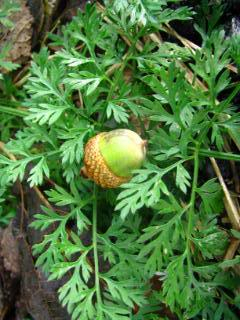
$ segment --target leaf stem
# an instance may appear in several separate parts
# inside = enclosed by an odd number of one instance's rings
[[[227,160],[240,161],[240,155],[231,153],[222,152],[207,150],[202,149],[199,151],[199,155],[202,156],[213,157],[219,159]]]
[[[190,201],[189,205],[190,205],[188,217],[187,236],[187,257],[189,272],[189,274],[192,274],[192,270],[191,251],[191,236],[193,225],[193,219],[195,212],[194,206],[195,207],[196,192],[198,180],[199,168],[199,146],[197,146],[195,150],[194,157],[194,168],[193,179],[191,195]]]
[[[217,151],[205,149],[200,148],[202,149],[199,149],[199,156],[208,157],[213,157],[217,159],[230,160],[236,161],[240,161],[240,154],[238,154],[230,153]],[[189,148],[191,151],[195,150],[195,148]]]
[[[94,187],[93,206],[93,220],[92,231],[93,247],[94,255],[95,275],[95,286],[97,301],[96,306],[97,304],[97,315],[99,320],[102,319],[102,301],[100,288],[99,271],[98,257],[97,238],[97,186],[94,182]]]
[[[29,113],[27,111],[18,109],[16,108],[4,106],[0,106],[0,114],[1,112],[6,114],[18,116],[23,117],[27,116]]]

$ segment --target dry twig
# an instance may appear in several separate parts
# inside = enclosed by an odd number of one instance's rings
[[[211,157],[210,156],[210,160],[212,164],[214,170],[222,187],[225,196],[224,201],[225,207],[230,221],[234,229],[239,230],[240,230],[240,216],[238,211],[236,207],[228,189],[225,183],[218,165],[215,159]]]

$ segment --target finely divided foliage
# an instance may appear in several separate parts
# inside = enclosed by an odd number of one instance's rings
[[[225,268],[230,268],[239,262],[239,258],[221,263],[221,259],[229,242],[227,232],[218,226],[218,216],[223,211],[222,194],[221,188],[215,179],[203,180],[199,173],[206,163],[210,148],[214,148],[215,156],[223,155],[224,140],[230,137],[240,145],[237,126],[240,120],[232,101],[240,87],[228,86],[231,80],[227,66],[236,53],[231,39],[226,40],[222,30],[204,31],[197,27],[202,37],[202,47],[194,51],[169,42],[151,41],[152,32],[164,31],[165,24],[173,20],[190,20],[193,14],[189,8],[171,9],[172,0],[141,1],[106,1],[106,8],[99,5],[87,5],[84,13],[80,12],[68,25],[63,27],[60,35],[50,34],[51,47],[60,47],[59,51],[52,53],[45,47],[35,56],[31,68],[31,75],[25,87],[27,94],[25,105],[28,111],[25,120],[26,127],[16,134],[16,139],[6,144],[6,149],[16,157],[15,161],[0,154],[0,197],[3,190],[18,179],[22,180],[27,171],[30,186],[42,185],[47,177],[57,181],[55,188],[45,192],[53,208],[43,207],[43,213],[36,213],[32,228],[54,231],[45,235],[42,242],[34,245],[33,252],[37,259],[36,265],[41,267],[51,280],[64,277],[66,283],[59,289],[59,300],[67,308],[73,319],[94,320],[157,319],[155,311],[161,309],[161,304],[165,304],[181,319],[237,319],[229,306],[240,301],[232,293],[237,277],[233,271],[224,272]],[[136,171],[133,179],[119,190],[109,191],[101,190],[79,174],[83,159],[83,147],[88,138],[98,132],[120,127],[126,127],[141,131],[142,136],[148,139],[148,158],[143,169]],[[151,290],[150,280],[155,274],[160,278],[162,289],[156,292]],[[190,81],[186,65],[192,68],[194,75]],[[227,88],[229,94],[218,100]],[[199,81],[203,82],[205,86],[199,86]]]

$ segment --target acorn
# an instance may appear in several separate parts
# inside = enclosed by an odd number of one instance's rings
[[[104,188],[115,188],[128,181],[132,178],[133,170],[139,169],[142,165],[144,161],[146,153],[146,140],[142,140],[140,136],[133,131],[126,129],[118,129],[108,132],[102,132],[91,138],[87,143],[84,150],[84,164],[83,173],[97,184]]]

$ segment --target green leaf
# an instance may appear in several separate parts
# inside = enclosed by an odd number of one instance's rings
[[[62,62],[70,67],[77,67],[77,66],[92,62],[94,62],[94,60],[90,58],[88,58],[83,55],[79,54],[76,50],[72,49],[71,51],[61,50],[63,51],[56,52],[56,56],[62,58]]]
[[[72,87],[72,89],[81,89],[86,87],[86,95],[88,95],[92,94],[99,85],[102,80],[102,78],[100,77],[96,77],[95,75],[88,72],[79,72],[79,74],[70,73],[69,75],[70,77],[65,79],[64,82]]]
[[[44,175],[48,178],[49,176],[49,169],[45,158],[43,156],[35,167],[34,165],[29,174],[28,182],[30,182],[30,187],[31,187],[42,184]]]
[[[62,163],[64,164],[66,163],[73,164],[75,160],[78,164],[82,160],[83,154],[83,145],[84,137],[88,134],[87,130],[82,133],[76,133],[74,137],[74,135],[69,136],[70,139],[68,139],[61,145],[60,149],[62,158]],[[64,139],[68,138],[66,135]]]
[[[117,123],[128,123],[128,119],[129,115],[126,112],[122,106],[118,105],[116,105],[110,102],[111,103],[108,103],[106,111],[108,120],[112,115]]]
[[[222,190],[220,185],[216,181],[216,179],[212,179],[210,180],[209,180],[200,187],[198,187],[196,191],[201,196],[203,203],[205,211],[209,214],[218,213],[223,209]]]
[[[71,107],[69,106],[48,104],[46,103],[42,103],[37,106],[39,107],[32,107],[29,109],[30,113],[26,118],[26,120],[29,120],[39,124],[40,125],[47,123],[50,125],[57,121],[64,112],[65,111]]]
[[[15,182],[18,178],[21,180],[23,180],[25,172],[26,167],[32,160],[32,158],[31,157],[24,159],[15,161],[11,160],[10,160],[2,155],[0,155],[0,165],[4,165],[4,169],[2,173],[5,177],[5,183],[11,182]]]
[[[185,194],[187,191],[187,187],[190,186],[190,181],[191,177],[187,170],[184,168],[182,164],[180,164],[177,166],[176,177],[176,184]]]
[[[56,189],[51,189],[50,191],[46,191],[47,196],[48,194],[49,199],[51,202],[55,202],[57,206],[63,206],[71,204],[80,204],[78,201],[80,200],[76,198],[72,195],[66,191],[61,187],[56,185],[55,188]]]
[[[106,282],[110,295],[111,293],[112,298],[117,300],[124,301],[122,302],[128,306],[128,307],[133,308],[135,303],[139,305],[144,304],[145,300],[142,294],[143,292],[144,291],[137,289],[139,288],[133,288],[137,286],[134,282],[130,281],[125,281],[121,282],[119,281],[115,281],[112,279],[105,276],[101,278]]]

